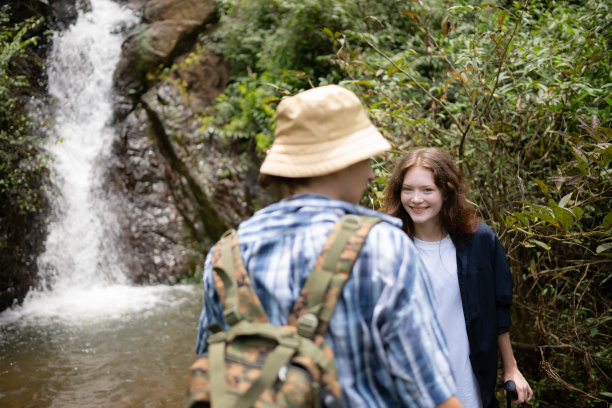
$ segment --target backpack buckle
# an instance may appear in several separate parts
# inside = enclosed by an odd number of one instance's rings
[[[299,318],[297,322],[297,326],[298,334],[303,337],[310,339],[313,338],[319,323],[319,320],[315,314],[311,313],[306,313]]]
[[[228,325],[232,326],[238,322],[240,320],[236,308],[233,308],[226,310],[223,312],[223,316],[225,321]]]

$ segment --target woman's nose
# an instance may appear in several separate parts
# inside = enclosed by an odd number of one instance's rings
[[[411,201],[416,203],[424,201],[420,193],[416,191],[414,191],[411,197]]]

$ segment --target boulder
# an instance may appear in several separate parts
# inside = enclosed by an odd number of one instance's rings
[[[144,9],[144,20],[149,23],[158,21],[169,20],[192,20],[201,23],[212,21],[215,18],[216,10],[214,1],[190,0],[155,0],[147,3]]]
[[[122,46],[122,55],[114,76],[114,80],[119,97],[118,106],[128,106],[130,100],[133,104],[155,81],[155,74],[160,67],[171,65],[172,61],[191,48],[199,35],[204,32],[207,25],[216,21],[214,1],[176,0],[153,0],[146,4],[144,10],[144,22],[133,30]]]

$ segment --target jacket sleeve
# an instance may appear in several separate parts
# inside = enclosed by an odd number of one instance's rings
[[[496,304],[497,322],[497,331],[498,335],[508,332],[511,323],[510,310],[512,303],[513,284],[511,271],[504,251],[500,242],[496,235],[493,232],[493,248],[491,248],[493,268],[495,276]]]

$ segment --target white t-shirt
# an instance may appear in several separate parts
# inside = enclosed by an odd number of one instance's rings
[[[448,234],[443,240],[435,242],[427,242],[415,238],[414,242],[427,271],[434,291],[436,313],[445,336],[450,356],[452,372],[457,386],[457,396],[466,408],[482,408],[478,385],[469,358],[469,347],[460,293],[457,272],[456,249]]]

